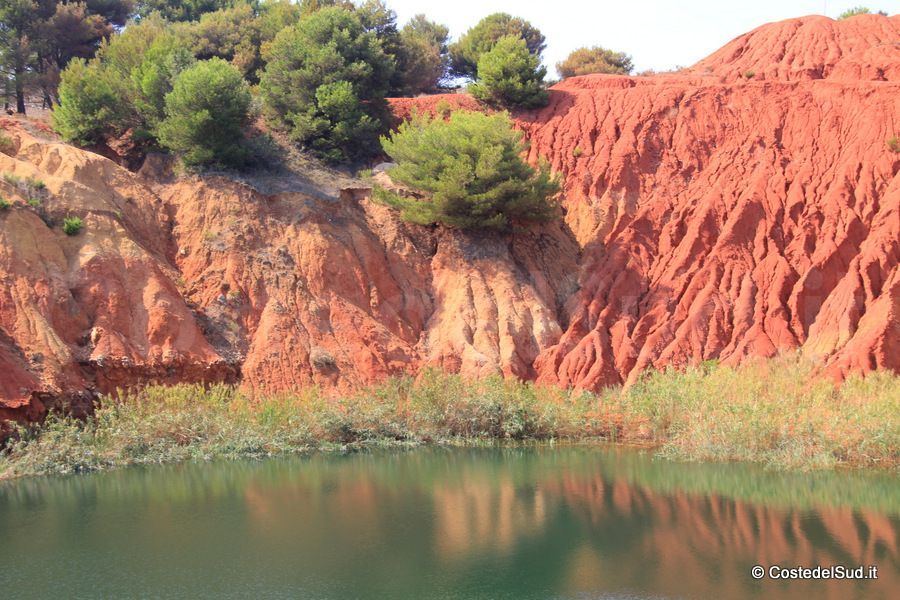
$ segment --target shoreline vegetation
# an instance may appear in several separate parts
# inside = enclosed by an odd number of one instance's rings
[[[336,398],[313,388],[297,393],[252,397],[230,386],[216,385],[207,389],[200,385],[152,386],[103,399],[92,417],[82,420],[52,413],[43,423],[20,428],[0,454],[0,479],[94,471],[131,465],[261,457],[322,451],[345,451],[376,447],[407,447],[423,445],[483,445],[526,442],[611,442],[654,447],[659,456],[679,461],[748,461],[778,470],[813,470],[840,467],[898,469],[900,458],[900,376],[885,371],[850,377],[839,385],[821,376],[813,362],[791,355],[768,360],[750,361],[733,369],[711,361],[682,371],[649,372],[628,389],[612,388],[593,394],[491,377],[475,381],[427,370],[417,378],[393,379],[372,388]]]

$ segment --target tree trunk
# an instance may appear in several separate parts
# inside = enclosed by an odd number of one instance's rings
[[[26,113],[25,102],[24,77],[24,69],[17,65],[14,73],[15,77],[16,98],[17,104],[17,112],[24,115]]]

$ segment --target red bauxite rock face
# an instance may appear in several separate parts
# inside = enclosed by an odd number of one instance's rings
[[[770,356],[783,349],[799,347],[826,358],[835,370],[900,367],[897,322],[900,294],[898,225],[900,217],[900,156],[888,149],[892,118],[900,117],[900,96],[896,85],[830,82],[751,82],[699,85],[676,78],[657,77],[646,82],[627,79],[574,79],[557,86],[547,109],[520,121],[532,141],[531,157],[546,156],[566,177],[566,220],[585,249],[579,272],[579,295],[568,307],[570,324],[559,344],[542,354],[536,365],[541,380],[591,387],[633,378],[644,368],[715,358],[733,362],[750,355]]]
[[[900,370],[900,156],[886,142],[900,133],[900,17],[864,16],[838,22],[816,16],[762,26],[682,73],[646,77],[590,76],[569,79],[553,87],[548,107],[514,116],[531,143],[528,159],[545,159],[565,177],[562,222],[506,236],[453,232],[402,224],[392,211],[371,202],[365,189],[330,196],[305,189],[268,195],[222,177],[165,182],[150,173],[134,174],[95,154],[33,137],[11,122],[4,123],[14,140],[14,156],[0,155],[0,171],[45,181],[44,217],[83,216],[86,229],[74,238],[48,226],[9,184],[0,182],[0,194],[18,203],[0,217],[0,419],[37,419],[52,399],[88,400],[96,393],[145,382],[238,381],[249,389],[288,390],[315,384],[345,389],[431,366],[476,377],[492,373],[590,389],[633,380],[643,369],[717,359],[730,363],[798,348],[817,357],[834,376],[877,368]],[[457,108],[478,108],[470,97],[457,95],[393,101],[398,117],[446,102]]]

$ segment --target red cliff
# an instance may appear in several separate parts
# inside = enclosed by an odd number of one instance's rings
[[[493,373],[591,389],[628,381],[645,368],[718,359],[728,362],[800,348],[836,375],[879,368],[900,370],[900,155],[887,141],[900,134],[900,19],[872,15],[837,21],[815,16],[762,26],[681,73],[646,77],[592,76],[571,78],[553,87],[548,107],[515,116],[531,143],[529,159],[546,158],[565,178],[561,223],[504,237],[452,232],[402,224],[391,210],[371,202],[365,189],[331,193],[285,182],[267,191],[221,177],[165,179],[146,169],[134,174],[104,158],[28,132],[16,119],[2,123],[15,142],[8,155],[0,154],[0,171],[18,178],[39,177],[47,188],[36,192],[13,180],[0,180],[0,194],[15,203],[0,215],[0,418],[34,419],[58,397],[85,405],[96,393],[142,382],[225,381],[272,391],[315,385],[351,387],[429,366],[476,375]],[[394,110],[433,109],[441,99],[465,108],[477,107],[467,96],[398,100]],[[58,223],[69,214],[84,218],[84,232],[69,238]],[[40,195],[38,207],[26,204],[32,194]]]

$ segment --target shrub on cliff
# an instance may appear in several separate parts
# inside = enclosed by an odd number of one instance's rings
[[[478,77],[476,83],[469,87],[470,93],[479,100],[493,106],[530,108],[545,105],[548,98],[543,79],[546,74],[546,68],[541,65],[539,57],[529,52],[525,40],[511,35],[500,39],[491,50],[483,54],[478,63]]]
[[[81,218],[76,216],[77,217],[66,217],[63,221],[63,232],[69,236],[74,236],[81,232],[84,226],[84,222]]]
[[[179,154],[187,165],[199,165],[215,163],[234,166],[241,164],[245,157],[242,145],[242,129],[247,123],[251,98],[249,88],[238,69],[222,59],[216,58],[206,61],[202,61],[181,72],[175,80],[173,89],[165,98],[165,118],[159,126],[159,137],[163,145]]]
[[[394,68],[393,61],[385,54],[375,33],[365,30],[358,14],[339,8],[323,8],[302,19],[298,24],[281,31],[274,40],[268,54],[269,62],[261,78],[260,89],[267,115],[272,123],[287,130],[291,137],[324,159],[334,162],[368,156],[377,150],[378,135],[383,131],[388,112],[385,98]]]
[[[421,224],[440,223],[450,227],[464,229],[505,229],[518,222],[551,220],[556,212],[550,199],[559,189],[559,185],[550,175],[546,164],[534,169],[520,157],[525,148],[521,132],[513,128],[507,113],[488,115],[476,112],[456,111],[448,119],[417,116],[402,124],[391,138],[382,138],[383,149],[398,165],[388,172],[393,181],[414,190],[424,192],[427,197],[418,198],[377,186],[374,193],[379,200],[402,211],[405,220]]]
[[[194,62],[193,55],[184,46],[184,40],[170,30],[166,22],[156,15],[130,26],[120,34],[115,35],[102,45],[95,59],[88,62],[78,59],[71,62],[61,77],[59,106],[54,109],[53,118],[54,127],[68,141],[84,144],[101,142],[131,129],[144,138],[157,136],[156,129],[164,117],[165,95],[171,91],[175,75]]]
[[[499,39],[507,35],[513,35],[524,40],[530,52],[539,57],[545,47],[545,39],[542,33],[526,20],[503,13],[495,13],[484,18],[449,48],[452,74],[461,77],[475,78],[479,61],[482,55],[492,49]]]
[[[105,135],[122,133],[129,110],[129,106],[123,84],[117,79],[97,61],[86,62],[81,59],[74,59],[62,73],[59,90],[60,104],[53,110],[52,117],[53,126],[65,140],[82,144],[100,143]]]
[[[597,46],[589,48],[579,48],[571,52],[567,58],[556,65],[557,70],[562,78],[598,73],[605,74],[629,74],[633,68],[631,57],[623,52],[617,52]]]

